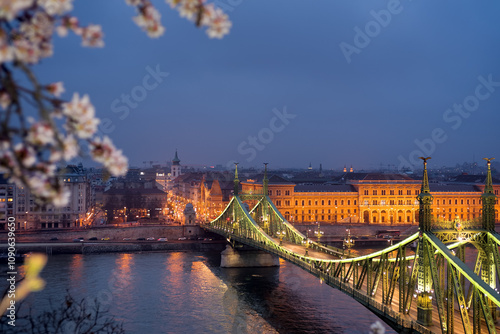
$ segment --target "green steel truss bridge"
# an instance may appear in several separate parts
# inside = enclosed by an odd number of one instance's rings
[[[421,191],[417,198],[420,202],[419,217],[419,232],[394,245],[368,255],[357,257],[347,256],[343,250],[325,246],[311,240],[302,234],[286,221],[267,195],[267,172],[263,182],[263,194],[238,194],[239,183],[236,165],[234,196],[220,216],[202,227],[225,237],[233,244],[243,244],[273,254],[302,268],[329,285],[347,294],[373,312],[398,332],[415,333],[496,333],[500,328],[497,324],[497,315],[500,304],[500,295],[497,288],[500,271],[500,235],[495,232],[495,213],[494,206],[497,199],[493,191],[490,166],[491,159],[487,159],[488,169],[485,189],[482,195],[482,218],[478,221],[457,221],[450,222],[434,221],[431,215],[432,196],[429,189],[427,170],[427,158],[422,158],[424,162],[424,171]],[[470,267],[465,264],[466,252],[476,259]],[[256,203],[250,211],[245,201]]]

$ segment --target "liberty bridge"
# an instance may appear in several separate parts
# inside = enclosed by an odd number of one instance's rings
[[[488,168],[484,191],[481,196],[482,210],[480,220],[462,221],[457,218],[453,221],[437,220],[431,214],[432,195],[429,188],[427,161],[431,158],[422,158],[424,167],[421,190],[417,198],[419,202],[419,231],[398,243],[368,255],[354,257],[340,249],[314,242],[300,232],[282,216],[268,196],[267,163],[263,183],[263,192],[259,194],[240,194],[237,164],[235,169],[234,195],[224,211],[214,220],[203,225],[204,229],[226,237],[233,247],[245,245],[277,256],[298,266],[315,276],[325,283],[347,294],[370,310],[398,332],[407,333],[496,333],[500,328],[497,322],[500,295],[497,289],[500,270],[500,234],[495,232],[495,204],[497,197],[493,191],[491,172],[491,159],[486,159]],[[475,259],[474,268],[469,268],[465,263],[466,252],[473,252]],[[251,210],[245,201],[256,203]],[[417,249],[412,250],[412,243]]]

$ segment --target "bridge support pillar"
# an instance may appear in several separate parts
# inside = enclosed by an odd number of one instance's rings
[[[227,268],[250,267],[274,267],[279,266],[279,257],[259,250],[253,249],[235,249],[229,245],[227,245],[225,250],[221,254],[221,267]]]
[[[432,325],[432,308],[431,297],[430,293],[426,292],[423,292],[418,295],[417,306],[417,322],[422,325],[427,326]]]

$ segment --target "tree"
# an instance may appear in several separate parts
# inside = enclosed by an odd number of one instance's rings
[[[104,47],[102,27],[94,24],[81,25],[77,17],[69,15],[73,8],[73,0],[0,0],[0,170],[8,174],[12,182],[28,188],[40,203],[50,203],[57,207],[64,207],[69,199],[69,192],[57,176],[58,168],[85,151],[85,147],[89,148],[90,156],[105,167],[109,174],[119,176],[126,174],[128,162],[126,157],[114,145],[108,136],[100,137],[95,135],[99,122],[89,96],[75,93],[70,101],[64,101],[60,97],[64,90],[63,82],[44,84],[36,76],[32,68],[41,60],[54,54],[52,40],[54,33],[65,38],[70,32],[81,37],[83,47]],[[212,4],[207,4],[202,0],[166,0],[170,7],[179,11],[180,15],[192,21],[199,27],[207,27],[206,33],[212,38],[221,38],[230,31],[231,25],[226,14]],[[124,0],[129,5],[135,7],[137,15],[133,18],[134,22],[152,38],[160,37],[164,32],[159,11],[147,0]]]
[[[9,326],[4,316],[0,322],[0,331],[3,333],[27,333],[36,334],[51,333],[55,334],[78,333],[86,334],[99,333],[120,334],[125,333],[122,323],[116,321],[113,317],[109,315],[107,310],[103,308],[97,300],[87,300],[84,298],[78,301],[76,300],[68,293],[65,297],[64,302],[54,305],[51,301],[49,309],[35,313],[31,308],[28,315],[18,317],[15,327]]]

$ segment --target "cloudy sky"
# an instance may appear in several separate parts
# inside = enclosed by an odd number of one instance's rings
[[[143,161],[165,162],[172,159],[176,147],[183,164],[225,164],[234,160],[246,166],[260,166],[263,161],[275,167],[305,167],[309,165],[338,169],[346,165],[358,168],[375,168],[381,165],[411,166],[419,155],[431,155],[433,165],[448,165],[489,156],[500,156],[500,26],[498,19],[500,5],[497,1],[431,0],[374,1],[220,0],[234,24],[230,35],[221,40],[209,39],[204,31],[182,18],[163,1],[153,1],[161,12],[166,32],[160,39],[150,39],[131,21],[135,11],[123,1],[75,0],[75,13],[83,23],[97,23],[103,25],[106,47],[101,49],[82,48],[78,37],[56,38],[54,57],[43,61],[37,70],[44,82],[65,81],[67,99],[73,92],[88,93],[102,121],[101,132],[110,136],[129,158],[132,165],[143,166]]]

